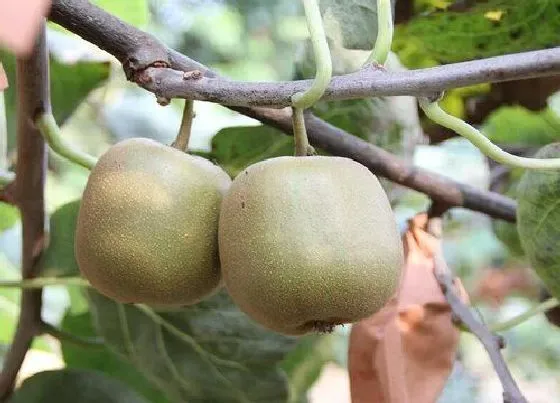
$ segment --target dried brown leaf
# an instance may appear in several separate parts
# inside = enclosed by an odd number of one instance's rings
[[[434,252],[440,248],[441,242],[425,230],[428,217],[422,213],[410,221],[409,228],[403,237],[406,259],[400,286],[398,293],[381,311],[353,326],[350,339],[349,364],[352,403],[433,403],[441,393],[453,365],[459,340],[459,331],[451,322],[451,311],[434,276]],[[465,302],[469,300],[462,285],[457,281],[456,285]]]

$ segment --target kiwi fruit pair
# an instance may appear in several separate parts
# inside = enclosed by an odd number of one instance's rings
[[[76,232],[76,256],[81,271],[96,289],[115,300],[126,303],[143,303],[162,306],[193,304],[213,293],[223,282],[234,302],[255,321],[274,331],[290,335],[298,335],[314,331],[327,331],[339,324],[355,322],[379,310],[395,292],[403,262],[402,245],[388,200],[376,177],[363,166],[347,158],[318,156],[273,158],[251,165],[232,181],[221,168],[202,158],[190,155],[147,139],[129,139],[114,145],[102,156],[90,175],[81,204]]]

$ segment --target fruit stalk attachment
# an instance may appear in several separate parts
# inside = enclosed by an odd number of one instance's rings
[[[560,168],[560,158],[529,158],[516,156],[506,152],[494,144],[477,129],[460,119],[448,114],[439,106],[438,101],[432,101],[424,97],[419,97],[419,104],[422,109],[428,118],[466,138],[484,154],[490,158],[498,162],[508,166],[532,169],[555,169]]]
[[[56,123],[54,116],[50,113],[40,113],[34,122],[49,146],[54,152],[79,165],[90,170],[98,163],[96,158],[76,148],[64,140],[60,129]]]
[[[182,151],[187,152],[192,126],[194,115],[193,104],[194,104],[193,100],[187,99],[185,101],[182,118],[181,125],[177,136],[175,140],[171,146]]]
[[[386,61],[391,48],[392,39],[394,30],[392,14],[391,1],[389,0],[377,0],[377,18],[378,29],[377,36],[374,48],[366,62],[367,63],[377,63],[381,65],[385,64]]]

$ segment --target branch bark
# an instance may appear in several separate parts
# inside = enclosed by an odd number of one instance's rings
[[[423,96],[454,88],[489,82],[498,82],[554,75],[560,73],[560,48],[551,49],[500,56],[486,59],[463,62],[416,70],[391,72],[369,64],[359,71],[349,74],[333,77],[321,100],[329,101],[384,96],[398,96],[402,95]],[[203,77],[199,80],[183,80],[182,72],[167,68],[149,68],[144,73],[142,87],[164,98],[184,98],[214,102],[230,106],[261,106],[284,107],[291,105],[291,98],[295,93],[304,91],[311,86],[313,80],[305,80],[281,82],[254,82],[234,81],[218,77],[214,78]]]
[[[85,0],[53,0],[50,19],[126,62],[132,58],[137,59],[141,54],[143,62],[137,70],[131,70],[129,65],[124,67],[130,79],[149,90],[167,75],[171,75],[181,81],[182,85],[194,86],[209,82],[213,79],[225,86],[235,82],[220,78],[205,66],[180,53],[166,47],[154,38],[146,39],[146,34],[116,18]],[[488,214],[493,217],[514,221],[516,202],[497,193],[481,191],[436,174],[411,166],[399,158],[383,150],[308,114],[306,120],[308,134],[311,144],[324,149],[332,154],[352,158],[366,166],[374,173],[426,194],[434,200],[444,202],[451,206],[459,206]],[[402,93],[413,94],[417,91],[428,91],[443,88],[436,83],[442,78],[448,77],[444,87],[493,80],[497,81],[532,76],[534,70],[537,75],[560,71],[560,48],[544,51],[539,51],[526,61],[526,54],[505,56],[499,58],[467,62],[457,75],[451,65],[441,67],[442,75],[431,77],[434,71],[424,70],[401,73],[386,73],[376,70],[354,73],[349,81],[358,88],[363,85],[356,77],[365,74],[375,78],[371,87],[376,90],[391,91],[391,85],[400,85]],[[229,106],[230,108],[277,128],[287,134],[292,135],[292,123],[289,109]],[[272,98],[277,91],[286,95],[304,88],[305,82],[275,84],[274,94],[265,95]],[[200,70],[202,78],[186,79],[182,72]],[[251,96],[253,101],[239,99],[235,103],[246,104],[254,102],[254,97],[264,97],[256,93]],[[146,68],[162,61],[170,68]],[[515,61],[515,68],[521,68],[519,74],[507,66]],[[394,77],[390,84],[385,83],[388,74]],[[435,87],[431,88],[423,80],[428,80]],[[258,93],[267,90],[260,87]],[[465,73],[468,79],[461,78]],[[475,79],[480,81],[466,81]]]
[[[38,36],[34,49],[28,59],[17,59],[16,87],[18,96],[17,113],[17,152],[16,179],[14,190],[14,199],[21,212],[23,237],[22,248],[22,279],[30,279],[39,275],[38,259],[44,247],[45,235],[44,187],[46,168],[46,148],[42,137],[33,124],[33,118],[38,111],[50,109],[48,58],[46,46],[45,30],[44,25]],[[40,332],[41,321],[42,289],[22,290],[19,320],[12,344],[5,357],[4,364],[0,377],[0,401],[4,401],[12,392],[17,374],[34,337]]]
[[[501,336],[493,334],[486,325],[477,320],[468,306],[463,303],[456,288],[453,276],[443,256],[443,252],[440,248],[434,255],[434,275],[453,313],[455,319],[467,327],[469,331],[477,337],[487,352],[502,385],[503,389],[503,403],[527,403],[527,401],[521,392],[514,379],[502,355],[500,350],[505,347],[505,342]],[[428,231],[437,238],[441,238],[441,218],[431,218],[428,223]]]

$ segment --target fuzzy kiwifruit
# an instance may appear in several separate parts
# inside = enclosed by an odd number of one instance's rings
[[[221,283],[217,235],[220,204],[231,182],[229,176],[220,168],[204,158],[187,154],[149,139],[133,138],[119,142],[102,155],[90,175],[83,196],[78,216],[75,243],[76,258],[81,272],[99,292],[115,300],[126,303],[143,303],[161,306],[192,304],[214,292]]]
[[[219,227],[220,260],[225,285],[235,303],[254,320],[271,329],[284,334],[297,335],[315,331],[329,331],[336,325],[354,322],[369,316],[384,306],[396,290],[403,262],[402,244],[388,199],[376,177],[363,166],[347,158],[314,156],[310,157],[278,157],[251,165],[236,177],[222,203]]]

